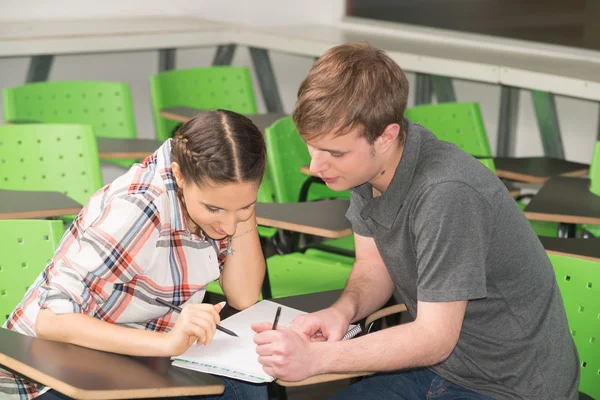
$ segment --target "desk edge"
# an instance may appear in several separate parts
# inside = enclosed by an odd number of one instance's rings
[[[0,213],[0,220],[5,219],[28,219],[45,218],[62,216],[71,215],[76,215],[80,212],[83,207],[74,208],[76,207],[70,208],[49,210],[37,211],[28,211],[16,212]]]
[[[304,386],[346,379],[370,375],[374,374],[374,372],[358,372],[354,373],[347,373],[337,374],[331,373],[312,376],[301,381],[295,382],[284,381],[279,379],[275,381],[278,384],[285,387],[291,387]]]

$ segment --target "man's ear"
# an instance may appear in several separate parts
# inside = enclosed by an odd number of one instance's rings
[[[171,166],[175,179],[177,186],[181,187],[182,189],[185,184],[185,180],[183,178],[179,164],[176,162],[172,162]]]
[[[394,123],[394,124],[387,125],[383,132],[376,140],[376,142],[379,152],[384,153],[392,149],[396,149],[399,138],[401,128],[399,124]]]

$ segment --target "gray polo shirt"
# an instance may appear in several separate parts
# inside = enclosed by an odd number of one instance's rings
[[[436,302],[469,300],[458,343],[449,359],[430,368],[446,379],[477,392],[499,399],[576,399],[579,376],[578,355],[567,325],[566,315],[551,263],[531,226],[502,183],[489,169],[451,143],[439,140],[422,126],[405,120],[407,138],[402,158],[387,191],[379,197],[373,198],[370,183],[351,189],[351,201],[347,216],[357,234],[373,238],[396,287],[396,296],[404,302],[413,318],[417,313],[417,301]]]

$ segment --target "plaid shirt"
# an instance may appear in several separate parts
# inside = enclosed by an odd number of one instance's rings
[[[30,336],[35,336],[35,322],[40,309],[47,308],[56,314],[81,313],[115,324],[160,332],[167,332],[174,324],[177,316],[166,307],[155,304],[152,299],[160,297],[176,305],[186,302],[200,303],[204,297],[206,285],[219,277],[224,261],[227,241],[203,240],[188,229],[186,218],[176,194],[170,159],[171,144],[169,140],[141,164],[136,164],[125,174],[93,195],[63,237],[54,256],[29,289],[21,302],[10,315],[4,327]],[[36,397],[48,389],[28,382],[0,369],[0,396],[11,393],[15,398],[28,399]]]

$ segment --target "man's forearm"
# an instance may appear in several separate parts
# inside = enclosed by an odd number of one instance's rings
[[[319,354],[319,367],[318,373],[381,372],[435,365],[443,361],[449,355],[447,346],[437,339],[434,333],[414,322],[386,329],[362,337],[344,341],[313,343],[315,353]]]
[[[364,318],[380,308],[388,301],[392,294],[394,289],[394,285],[384,265],[377,266],[371,265],[367,261],[357,260],[354,265],[346,286],[340,298],[333,306],[347,316],[350,321],[355,321]]]

